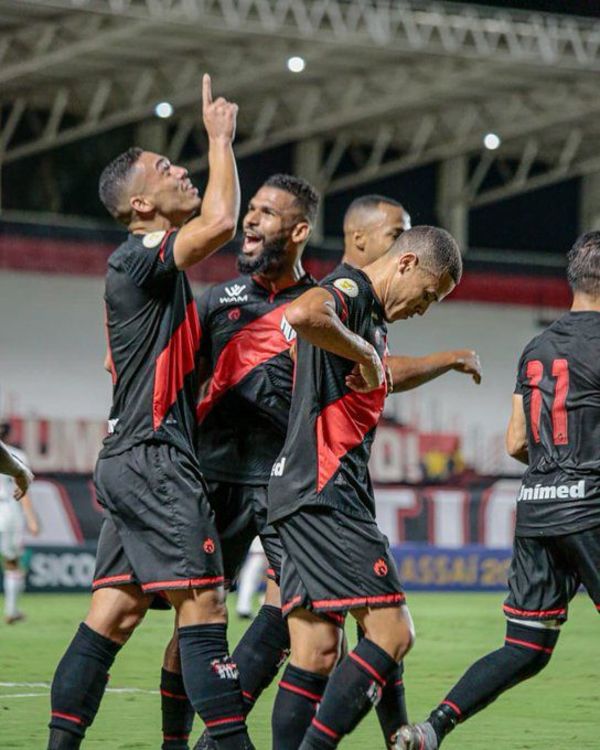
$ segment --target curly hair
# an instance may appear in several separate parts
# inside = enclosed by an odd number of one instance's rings
[[[318,193],[312,185],[307,181],[301,178],[286,174],[274,174],[263,183],[263,186],[272,187],[285,191],[294,196],[304,218],[312,225],[316,218],[320,198]]]

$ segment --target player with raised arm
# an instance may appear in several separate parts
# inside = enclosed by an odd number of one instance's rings
[[[239,210],[239,186],[233,148],[237,106],[220,97],[213,101],[209,76],[203,76],[203,118],[208,137],[209,180],[202,202],[184,167],[173,166],[165,156],[132,148],[109,164],[100,177],[100,198],[110,213],[128,227],[128,239],[109,257],[105,294],[110,366],[114,383],[108,433],[95,470],[96,495],[106,511],[99,539],[91,608],[57,668],[52,685],[49,750],[69,750],[78,748],[100,705],[111,664],[158,593],[162,593],[176,610],[183,674],[187,693],[220,749],[252,748],[247,732],[237,672],[228,654],[223,586],[224,577],[218,537],[195,452],[197,376],[197,360],[201,335],[195,302],[184,270],[207,257],[234,236]]]
[[[569,251],[567,275],[574,295],[571,310],[527,344],[520,359],[506,439],[508,453],[527,465],[518,496],[515,537],[509,580],[509,593],[503,607],[507,622],[504,646],[474,663],[425,722],[401,728],[395,746],[399,750],[437,750],[447,734],[459,723],[479,712],[511,687],[539,673],[549,663],[558,639],[561,625],[567,620],[569,603],[582,583],[600,613],[600,401],[600,231],[583,234]]]
[[[281,577],[282,607],[290,628],[291,657],[281,681],[273,713],[273,749],[280,750],[336,747],[344,735],[350,733],[379,697],[382,688],[413,641],[412,624],[389,545],[375,522],[373,493],[367,466],[376,426],[382,411],[386,390],[384,366],[387,332],[386,323],[425,313],[432,302],[443,299],[461,278],[462,263],[458,247],[448,232],[432,227],[418,227],[402,233],[385,255],[361,270],[343,266],[289,306],[285,316],[298,335],[296,375],[286,442],[272,470],[269,488],[269,521],[275,525],[284,548]],[[347,610],[353,613],[366,634],[355,649],[344,658],[328,681],[337,659],[338,629]]]

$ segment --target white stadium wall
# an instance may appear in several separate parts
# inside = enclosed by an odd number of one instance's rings
[[[103,318],[103,280],[99,277],[83,277],[1,271],[0,276],[0,355],[0,408],[3,413],[70,420],[81,419],[102,420],[106,418],[110,402],[111,386],[109,377],[102,366],[105,349]],[[524,344],[539,331],[538,322],[542,311],[533,307],[463,302],[447,302],[433,308],[424,318],[398,323],[390,328],[390,350],[394,353],[421,355],[437,350],[469,347],[479,350],[484,368],[484,381],[479,387],[463,375],[452,373],[417,390],[393,396],[387,401],[387,412],[403,423],[421,430],[458,432],[461,436],[463,453],[467,463],[482,472],[519,473],[517,463],[503,456],[503,434],[509,413],[517,359]],[[392,472],[391,481],[399,481],[400,475],[392,468],[381,465],[373,473]],[[382,431],[380,440],[398,440],[397,436]],[[410,440],[400,452],[410,461]],[[410,468],[401,472],[401,480],[411,480]]]

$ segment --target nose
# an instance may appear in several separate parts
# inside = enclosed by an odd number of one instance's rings
[[[176,173],[176,175],[179,179],[183,179],[187,177],[188,175],[188,171],[185,167],[177,166],[172,166],[172,170]]]

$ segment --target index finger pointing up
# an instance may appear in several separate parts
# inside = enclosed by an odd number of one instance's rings
[[[202,87],[202,93],[203,105],[206,106],[212,104],[213,98],[212,99],[211,79],[209,74],[205,73],[203,76]]]

